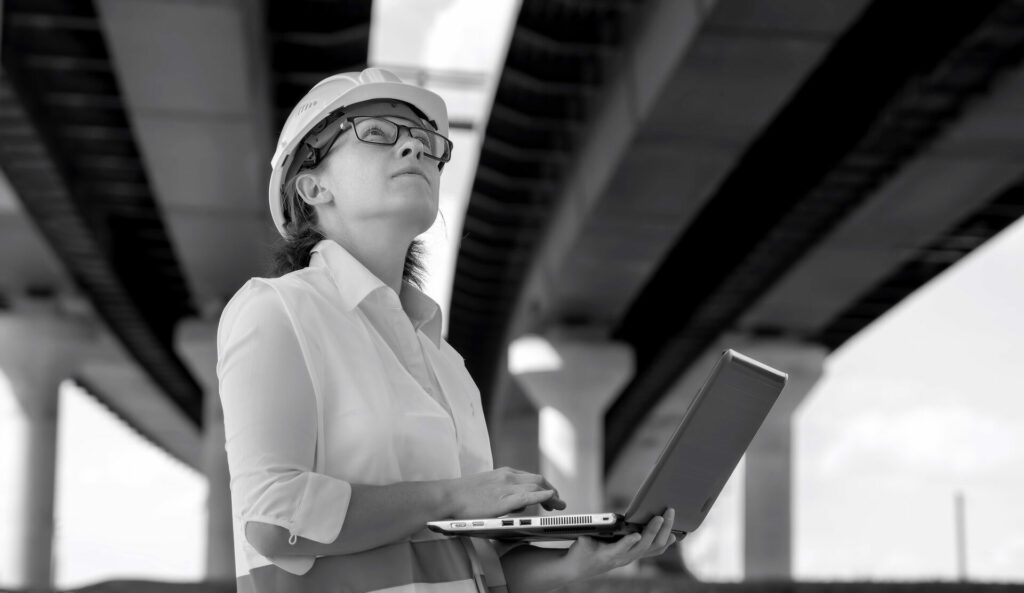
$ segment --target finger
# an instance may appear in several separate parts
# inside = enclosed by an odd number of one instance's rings
[[[557,489],[545,480],[546,488],[552,490],[554,494],[549,502],[553,505],[553,508],[563,509],[567,506],[564,500],[560,498],[560,495]]]
[[[514,487],[519,493],[546,493],[538,498],[534,498],[530,504],[541,503],[546,509],[551,510],[555,509],[561,510],[567,507],[565,502],[558,498],[557,491],[552,488],[543,488],[535,483],[531,482],[529,483],[519,484]]]
[[[662,516],[663,518],[663,522],[657,535],[653,541],[653,547],[660,548],[666,547],[672,534],[672,528],[674,524],[675,512],[673,508],[669,508]]]
[[[582,535],[577,538],[577,542],[581,542],[583,546],[592,551],[596,549],[601,545],[608,543],[604,540],[600,539],[593,536]]]
[[[650,548],[655,538],[658,534],[665,520],[659,515],[655,515],[644,528],[642,538],[638,543],[634,552],[643,552]]]
[[[624,536],[617,541],[609,545],[608,551],[610,556],[615,557],[620,557],[630,554],[634,547],[638,545],[642,538],[642,534],[638,532],[635,532]]]
[[[557,490],[543,475],[538,475],[540,481],[540,485],[546,489]]]
[[[653,556],[660,555],[664,553],[675,544],[678,540],[675,534],[671,534],[669,538],[665,545],[661,547],[653,547],[648,553],[648,555]]]
[[[521,512],[529,505],[539,502],[538,494],[544,491],[538,490],[534,485],[522,484],[518,484],[506,488],[504,493],[499,498],[500,502],[505,506],[513,505],[516,513]]]
[[[545,507],[549,510],[555,509],[560,510],[567,508],[567,503],[561,499],[558,490],[545,481],[545,486],[542,486],[542,488],[553,492],[552,496],[543,503]]]
[[[551,497],[554,491],[550,490],[536,490],[534,491],[528,491],[520,494],[520,499],[524,505],[538,504]]]

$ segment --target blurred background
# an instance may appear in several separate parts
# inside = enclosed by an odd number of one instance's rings
[[[62,590],[119,582],[202,583],[232,591],[235,573],[214,337],[221,308],[247,278],[269,275],[269,254],[277,238],[265,205],[270,156],[284,118],[309,87],[329,74],[378,65],[446,97],[455,148],[441,187],[441,217],[425,237],[429,251],[428,293],[442,305],[447,340],[461,353],[481,392],[497,465],[544,472],[567,495],[570,513],[623,509],[720,351],[729,346],[789,372],[791,381],[701,528],[660,559],[620,569],[605,582],[636,590],[661,584],[858,583],[925,582],[960,590],[991,583],[1024,584],[1024,193],[1024,1],[984,0],[953,2],[838,0],[3,0],[0,87],[0,588]],[[529,378],[541,358],[559,378],[559,393]]]

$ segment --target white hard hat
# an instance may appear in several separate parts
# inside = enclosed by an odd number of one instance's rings
[[[283,237],[287,238],[284,223],[282,186],[297,148],[308,133],[323,119],[333,112],[343,107],[370,100],[381,99],[393,99],[409,104],[422,113],[427,121],[442,135],[448,137],[449,127],[446,104],[438,94],[421,87],[404,83],[394,74],[381,68],[368,68],[360,72],[351,72],[334,75],[319,82],[299,101],[286,120],[278,140],[275,153],[271,161],[272,172],[269,187],[269,205],[276,228]]]

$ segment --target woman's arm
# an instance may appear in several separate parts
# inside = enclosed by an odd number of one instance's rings
[[[517,508],[539,504],[548,509],[565,509],[565,504],[542,476],[505,467],[499,469],[455,479],[417,482],[401,482],[385,486],[353,485],[344,522],[338,535],[331,543],[321,543],[298,536],[289,544],[289,532],[281,526],[250,520],[245,527],[246,537],[257,551],[268,557],[330,555],[354,553],[401,540],[424,528],[425,522],[458,516],[465,517],[487,517],[504,515]]]
[[[268,557],[330,555],[354,553],[404,539],[424,527],[426,522],[449,516],[441,481],[403,482],[384,486],[352,485],[352,493],[342,530],[333,542],[323,544],[299,536],[289,545],[289,532],[281,526],[249,520],[245,528],[246,537],[258,552]]]

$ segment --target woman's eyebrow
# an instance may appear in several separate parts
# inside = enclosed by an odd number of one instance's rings
[[[383,116],[375,116],[392,121],[397,120],[401,121],[396,123],[412,124],[415,127],[425,127],[425,123],[421,121],[417,121],[408,119],[400,116],[381,115]]]

